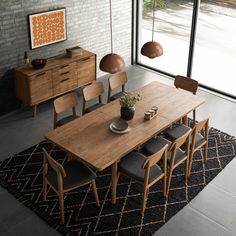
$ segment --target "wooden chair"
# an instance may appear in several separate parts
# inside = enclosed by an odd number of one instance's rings
[[[190,148],[189,167],[188,176],[190,176],[193,155],[195,151],[203,147],[204,147],[204,161],[205,163],[207,159],[208,143],[208,130],[209,118],[207,118],[195,124],[192,130],[191,129],[190,144]],[[169,138],[171,140],[175,140],[184,135],[184,129],[181,128],[185,125],[177,125],[172,128],[168,128],[164,133],[168,139]],[[185,133],[189,132],[189,127],[186,127],[186,129]],[[201,134],[201,131],[205,131],[203,132]]]
[[[58,194],[59,198],[60,209],[61,219],[61,224],[64,224],[65,220],[64,215],[64,193],[72,190],[84,185],[91,183],[94,194],[95,200],[98,207],[100,206],[95,182],[96,174],[88,167],[78,160],[69,161],[62,165],[55,160],[49,155],[45,149],[43,149],[44,156],[43,165],[43,200],[46,201],[48,190],[48,185]],[[48,165],[53,169],[50,171],[48,171]]]
[[[192,164],[192,160],[194,152],[203,147],[204,147],[204,161],[205,163],[207,159],[208,149],[208,144],[209,122],[209,118],[203,120],[198,123],[197,122],[193,128],[192,133],[191,139],[192,138],[190,146],[190,155],[188,176],[190,176]],[[203,131],[202,133],[200,132]]]
[[[148,158],[144,155],[136,151],[131,152],[123,158],[121,160],[118,166],[118,171],[117,176],[124,174],[130,177],[143,184],[143,196],[141,208],[141,214],[143,217],[145,211],[148,191],[150,187],[158,181],[163,178],[164,182],[163,193],[166,197],[166,180],[167,158],[167,149],[168,145],[166,145],[159,150],[159,151]],[[162,165],[162,169],[157,163],[161,161]],[[116,185],[118,181],[117,179]]]
[[[167,194],[168,194],[170,186],[172,175],[173,170],[182,163],[186,161],[185,176],[185,181],[187,181],[189,164],[190,141],[190,139],[191,129],[189,131],[171,143],[170,141],[162,137],[157,137],[156,139],[152,139],[145,143],[143,147],[142,146],[142,151],[148,155],[152,155],[162,146],[166,144],[169,144],[167,161],[168,165],[168,171],[167,190]],[[185,144],[185,148],[183,151],[180,147]]]
[[[197,91],[198,87],[198,81],[194,80],[189,77],[181,76],[182,75],[177,75],[175,78],[174,84],[176,88],[180,88],[190,92],[194,94],[195,95]],[[193,113],[193,121],[195,124],[196,116],[196,110],[194,110]]]
[[[127,77],[126,72],[119,72],[110,76],[108,80],[109,84],[108,96],[107,103],[109,103],[109,102],[117,99],[124,95],[125,95],[125,85],[127,82]],[[113,90],[119,87],[123,88],[122,89],[122,91],[111,95]]]
[[[72,92],[61,96],[54,100],[54,128],[55,128],[69,122],[78,117],[76,114],[76,107],[78,104],[78,98],[76,93],[74,92]],[[58,118],[59,114],[69,110],[72,109],[72,115],[70,115],[58,120]]]
[[[174,169],[184,162],[186,162],[185,171],[185,182],[187,182],[188,175],[189,171],[188,172],[189,164],[190,144],[190,138],[191,130],[173,142],[172,143],[168,150],[168,172],[167,189],[167,193],[169,192],[172,175]],[[181,145],[182,146],[185,145],[184,149],[181,149]]]
[[[102,105],[102,99],[101,95],[104,93],[104,89],[103,84],[102,82],[98,82],[96,81],[89,85],[85,87],[84,86],[83,93],[83,111],[82,113],[84,114],[92,111],[104,105],[103,103]],[[98,103],[95,104],[86,108],[85,107],[87,102],[91,100],[95,99],[98,98]]]

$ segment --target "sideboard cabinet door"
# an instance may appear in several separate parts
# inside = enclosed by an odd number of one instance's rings
[[[91,57],[84,58],[84,59],[77,62],[77,68],[78,82],[78,86],[82,86],[90,83],[96,79],[96,57],[94,56],[89,56]]]
[[[37,104],[42,101],[44,101],[49,99],[53,96],[53,92],[52,75],[51,77],[52,73],[51,71],[46,71],[35,75],[30,78],[29,83],[29,94],[31,94],[30,98],[31,98],[30,104],[32,105]]]

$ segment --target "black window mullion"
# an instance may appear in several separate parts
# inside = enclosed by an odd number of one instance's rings
[[[191,32],[190,37],[189,54],[188,58],[187,75],[189,77],[191,77],[192,73],[193,60],[194,54],[195,41],[196,37],[197,22],[198,14],[199,10],[200,0],[194,0],[193,3],[193,10],[192,19]]]

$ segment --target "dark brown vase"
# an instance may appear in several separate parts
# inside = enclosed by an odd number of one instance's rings
[[[133,107],[121,107],[120,111],[121,117],[121,118],[125,120],[129,120],[133,119],[135,112],[135,108]]]

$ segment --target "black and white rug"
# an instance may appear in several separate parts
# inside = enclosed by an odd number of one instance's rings
[[[208,160],[206,164],[202,163],[202,150],[195,152],[191,175],[186,186],[184,182],[184,166],[180,166],[174,171],[170,191],[167,198],[163,197],[162,192],[162,183],[158,183],[151,188],[149,192],[147,206],[144,218],[140,217],[140,210],[142,195],[142,186],[126,177],[120,177],[117,190],[117,203],[112,206],[110,189],[111,171],[109,168],[100,173],[96,181],[101,204],[100,209],[96,207],[92,191],[89,186],[80,188],[65,195],[65,225],[60,225],[60,214],[57,194],[50,190],[46,203],[42,201],[42,162],[43,158],[42,149],[43,147],[50,151],[52,156],[63,163],[66,153],[54,147],[49,143],[44,141],[12,157],[0,162],[0,185],[5,188],[26,206],[36,213],[52,227],[64,235],[136,235],[151,235],[156,231],[198,194],[236,155],[236,139],[233,137],[211,127],[209,134],[209,147]]]

